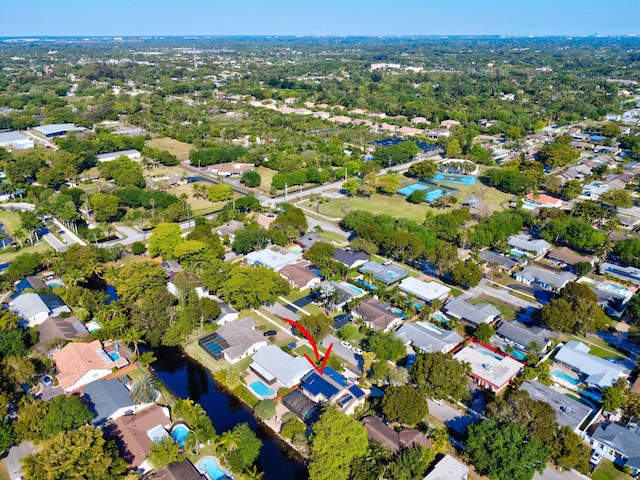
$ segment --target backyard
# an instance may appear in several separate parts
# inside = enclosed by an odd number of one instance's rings
[[[166,137],[162,137],[146,141],[146,145],[153,148],[167,151],[175,156],[181,161],[189,158],[189,152],[195,148],[193,145],[170,138]]]

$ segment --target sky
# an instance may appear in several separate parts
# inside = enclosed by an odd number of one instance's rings
[[[640,35],[640,0],[52,0],[2,0],[0,36],[69,36],[272,35],[523,35]]]

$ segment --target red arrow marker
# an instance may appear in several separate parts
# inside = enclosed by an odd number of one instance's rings
[[[330,344],[327,350],[323,359],[320,367],[317,366],[317,362],[320,361],[320,357],[318,349],[315,341],[310,333],[301,325],[297,322],[287,318],[283,318],[284,321],[290,324],[300,331],[307,339],[311,343],[316,359],[315,361],[310,358],[306,353],[304,356],[319,374],[322,375],[333,346],[333,343]]]

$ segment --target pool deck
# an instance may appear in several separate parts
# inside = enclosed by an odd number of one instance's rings
[[[259,377],[258,375],[251,371],[244,379],[245,386],[249,389],[251,393],[261,400],[266,399],[275,399],[278,395],[278,389],[283,386],[276,382],[273,386],[266,385],[264,380]],[[274,391],[273,395],[268,396],[264,396],[260,395],[249,386],[256,381],[260,381],[261,382]]]
[[[207,479],[212,480],[208,474],[204,469],[200,468],[200,464],[204,461],[208,459],[213,460],[217,463],[219,469],[223,471],[226,474],[227,478],[233,479],[231,472],[226,468],[222,466],[219,458],[215,456],[211,455],[206,455],[195,462],[195,466],[202,475]]]

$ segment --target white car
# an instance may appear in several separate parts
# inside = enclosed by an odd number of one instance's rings
[[[444,403],[444,399],[432,399],[433,402],[440,406],[442,406]]]
[[[363,353],[364,352],[360,349],[356,347],[353,347],[352,349],[354,353],[359,354],[357,355],[362,355]]]
[[[345,347],[346,348],[351,349],[353,348],[351,344],[349,342],[345,341],[341,341],[341,345]]]
[[[392,264],[392,260],[388,259],[386,259],[383,263],[383,265],[387,266],[388,265]]]
[[[603,457],[603,453],[602,452],[594,449],[590,459],[590,462],[595,465],[598,465],[601,461]]]

